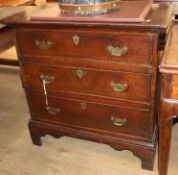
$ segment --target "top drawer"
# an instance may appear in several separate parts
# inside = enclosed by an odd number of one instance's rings
[[[53,30],[53,32],[46,30],[31,30],[17,29],[17,40],[19,52],[20,56],[32,56],[39,57],[43,56],[80,59],[84,59],[99,60],[117,62],[132,64],[142,64],[151,65],[152,61],[153,50],[154,40],[155,37],[153,33],[145,33],[117,31],[104,32],[92,31],[83,31],[73,30],[72,32],[57,30]]]

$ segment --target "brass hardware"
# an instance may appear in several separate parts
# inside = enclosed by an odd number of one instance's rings
[[[54,82],[54,76],[42,75],[40,75],[40,79],[42,80],[45,85],[48,84],[50,84],[53,80]]]
[[[124,83],[125,84],[111,82],[111,84],[110,84],[112,88],[115,92],[121,92],[125,91],[128,87],[128,84]]]
[[[46,50],[50,48],[51,48],[54,43],[50,41],[46,41],[42,40],[43,41],[35,40],[35,44],[38,48],[42,50]]]
[[[80,103],[81,109],[85,110],[83,109],[86,109],[86,102],[82,102]]]
[[[114,125],[118,126],[122,126],[127,123],[127,119],[125,118],[116,118],[112,116],[111,118],[110,118]]]
[[[81,69],[77,69],[75,72],[76,76],[81,79],[83,78],[86,73],[87,72],[85,72]]]
[[[47,106],[46,109],[49,114],[54,115],[55,115],[61,111],[60,108],[56,108]]]
[[[72,38],[75,45],[77,46],[79,43],[80,39],[78,35],[74,35]]]
[[[128,52],[128,48],[126,47],[120,48],[122,47],[114,47],[110,45],[110,47],[109,45],[106,49],[111,53],[111,55],[119,57],[127,53]]]

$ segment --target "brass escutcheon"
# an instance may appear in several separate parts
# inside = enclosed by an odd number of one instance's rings
[[[56,108],[47,106],[46,109],[49,114],[54,115],[55,115],[61,111],[60,108]]]
[[[111,46],[106,47],[106,49],[110,52],[112,56],[116,56],[119,57],[127,53],[128,52],[128,48],[126,47],[120,48],[122,47],[114,47],[110,45]]]
[[[54,81],[54,76],[42,75],[40,75],[40,79],[46,84],[44,85],[49,84],[53,81]]]
[[[83,109],[86,109],[86,102],[82,102],[80,103],[81,109],[85,110]]]
[[[86,73],[86,72],[81,69],[77,69],[75,72],[77,77],[81,79],[83,78]]]
[[[35,44],[38,48],[42,50],[46,50],[50,48],[51,48],[54,43],[50,41],[40,40],[42,41],[38,40],[35,40]]]
[[[78,35],[73,35],[75,36],[72,36],[73,41],[76,46],[79,44],[80,39]]]
[[[125,118],[116,118],[112,116],[110,117],[112,118],[110,118],[113,124],[117,126],[122,126],[127,123],[127,119]]]
[[[115,92],[123,92],[128,88],[128,84],[124,83],[125,84],[111,82],[110,84],[112,88]]]

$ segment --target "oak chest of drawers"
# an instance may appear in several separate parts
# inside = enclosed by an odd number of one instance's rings
[[[75,137],[105,143],[110,145],[117,150],[130,150],[142,160],[142,167],[148,169],[152,169],[157,140],[157,96],[159,96],[157,83],[158,51],[163,49],[171,15],[171,6],[163,4],[158,8],[152,10],[148,17],[152,21],[139,24],[115,23],[97,23],[81,22],[77,23],[67,22],[38,22],[30,21],[22,15],[8,19],[4,22],[10,25],[14,28],[14,32],[16,36],[16,46],[20,64],[22,84],[25,89],[31,115],[31,119],[29,123],[29,127],[33,143],[37,145],[42,145],[40,137],[49,134],[56,137],[67,136]],[[156,16],[160,16],[158,21]],[[161,15],[164,11],[165,15]]]

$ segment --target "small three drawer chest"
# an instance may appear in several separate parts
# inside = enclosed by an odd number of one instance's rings
[[[157,140],[157,101],[159,96],[158,89],[158,76],[157,72],[159,51],[163,50],[169,28],[172,9],[169,5],[162,4],[158,7],[152,9],[148,16],[148,20],[141,23],[131,23],[99,22],[75,22],[66,21],[62,22],[40,21],[30,21],[27,15],[21,14],[5,20],[6,25],[11,25],[14,31],[20,66],[22,83],[25,90],[31,115],[29,123],[29,128],[33,143],[37,145],[42,145],[40,137],[49,134],[56,137],[67,136],[75,137],[105,143],[118,150],[130,150],[142,160],[142,167],[150,170],[153,168],[154,156]],[[33,13],[33,9],[38,7],[33,7],[30,12]]]

